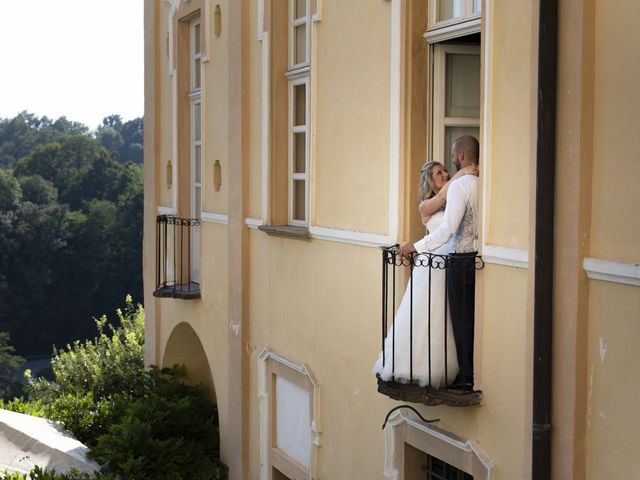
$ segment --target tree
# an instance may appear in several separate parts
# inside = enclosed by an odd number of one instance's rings
[[[14,209],[21,199],[22,194],[19,182],[15,179],[10,170],[4,169],[0,169],[0,212],[7,212]]]
[[[50,353],[52,344],[63,345],[77,338],[89,338],[94,327],[88,319],[94,312],[112,311],[126,292],[132,293],[136,299],[142,299],[142,221],[143,199],[142,167],[138,164],[118,162],[117,152],[105,149],[96,138],[88,134],[85,127],[62,117],[56,121],[24,112],[10,120],[0,119],[0,162],[7,161],[11,166],[0,170],[0,299],[0,330],[9,331],[18,352],[24,355]],[[117,114],[104,119],[102,131],[125,132],[129,139],[142,139],[142,119],[124,123]]]
[[[9,343],[10,335],[6,332],[0,332],[0,398],[6,399],[11,398],[19,393],[21,386],[17,372],[19,368],[23,365],[24,361],[22,357],[15,355],[15,348]]]

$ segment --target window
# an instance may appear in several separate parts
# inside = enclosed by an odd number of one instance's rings
[[[191,146],[190,150],[191,176],[191,214],[193,218],[200,219],[202,211],[202,109],[201,100],[202,96],[201,83],[201,66],[202,62],[201,37],[201,25],[199,19],[190,23],[190,55],[191,83],[189,95],[190,102]],[[194,282],[199,283],[200,279],[200,238],[199,225],[193,228],[192,237],[192,277]]]
[[[494,475],[494,463],[475,441],[463,439],[432,424],[421,421],[412,414],[408,414],[403,410],[397,410],[389,417],[385,430],[385,476],[390,479],[402,478],[408,480],[492,480]]]
[[[318,21],[317,0],[260,0],[259,5],[259,24],[265,29],[260,33],[265,61],[268,69],[263,77],[263,107],[268,114],[263,116],[262,127],[263,149],[263,225],[258,228],[270,234],[291,236],[297,238],[307,238],[310,213],[310,189],[312,117],[311,113],[312,83],[312,60],[311,55],[312,23]]]
[[[261,480],[313,479],[316,454],[316,448],[319,444],[316,406],[318,393],[316,380],[305,365],[296,364],[268,350],[264,350],[259,357],[260,422]]]
[[[288,224],[303,226],[308,225],[309,161],[309,101],[310,79],[310,29],[309,0],[289,0],[288,45],[288,68],[286,74],[288,81],[288,187]]]
[[[481,13],[481,0],[431,0],[429,3],[429,23],[428,21],[429,30],[441,28],[451,25],[476,20]]]
[[[450,161],[450,151],[452,143],[462,135],[472,135],[479,140],[480,94],[480,45],[471,45],[440,43],[433,46],[434,67],[433,80],[433,106],[432,159],[437,160],[444,164],[451,175],[456,172]]]

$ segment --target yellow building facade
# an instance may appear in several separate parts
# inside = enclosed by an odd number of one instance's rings
[[[542,0],[145,0],[145,186],[144,261],[147,364],[185,364],[192,380],[207,386],[219,409],[221,455],[232,479],[424,479],[442,470],[445,479],[548,479],[640,479],[640,422],[634,368],[640,361],[640,255],[638,251],[640,186],[640,138],[636,133],[640,99],[640,63],[635,61],[640,4],[632,0],[569,0],[558,5]],[[379,392],[372,366],[381,348],[382,273],[380,248],[424,236],[416,201],[419,170],[428,159],[448,164],[451,142],[461,134],[473,134],[480,142],[479,252],[484,267],[475,274],[475,396],[456,405],[394,400]],[[408,277],[403,269],[392,282],[398,302]]]

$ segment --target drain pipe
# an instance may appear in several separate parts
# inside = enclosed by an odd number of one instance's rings
[[[556,144],[556,87],[557,65],[557,0],[539,0],[538,79],[536,174],[535,241],[534,322],[533,403],[532,438],[532,480],[547,480],[551,478],[551,419],[552,397],[552,356],[554,240],[555,180]]]

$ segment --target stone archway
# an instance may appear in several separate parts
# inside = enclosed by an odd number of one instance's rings
[[[203,386],[209,393],[211,400],[217,404],[213,378],[207,357],[201,342],[198,336],[192,327],[187,322],[182,322],[174,328],[166,344],[162,360],[162,367],[169,367],[176,364],[181,364],[185,365],[189,377],[188,381],[190,384]]]

